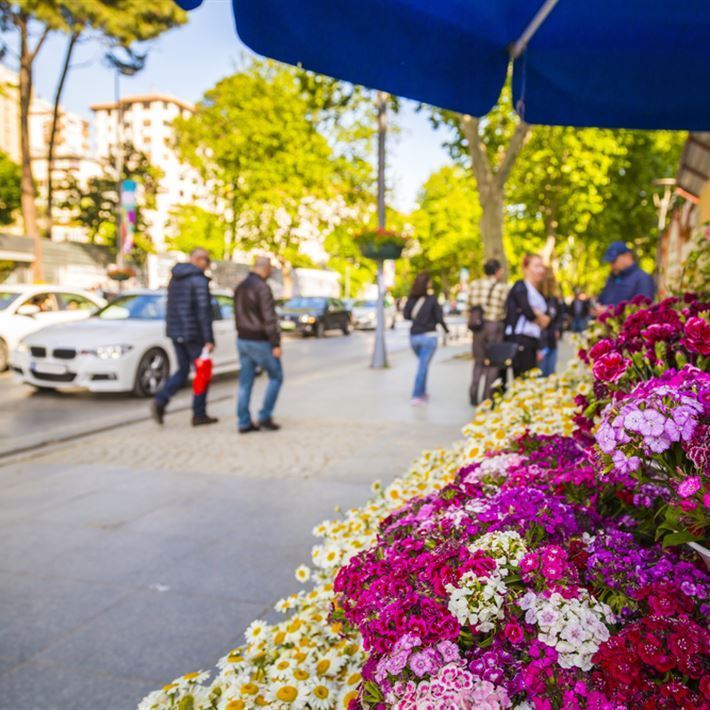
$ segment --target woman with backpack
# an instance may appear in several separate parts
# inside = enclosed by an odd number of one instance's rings
[[[438,344],[437,325],[441,325],[446,333],[449,332],[443,317],[442,309],[431,288],[431,280],[428,272],[421,272],[415,279],[408,298],[404,308],[404,318],[412,322],[410,334],[410,343],[413,350],[418,359],[418,366],[412,396],[412,405],[416,406],[428,402],[427,385],[428,368]]]
[[[526,254],[522,261],[523,278],[514,283],[508,295],[506,303],[505,336],[507,340],[517,343],[518,349],[513,361],[513,370],[516,377],[538,366],[538,354],[542,330],[550,324],[550,318],[547,314],[548,304],[540,291],[546,275],[546,268],[541,257],[536,254]]]

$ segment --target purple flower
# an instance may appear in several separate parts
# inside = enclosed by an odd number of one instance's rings
[[[604,453],[611,454],[616,447],[616,439],[614,430],[608,423],[604,422],[599,428],[596,434],[596,440],[600,448]]]
[[[638,456],[632,456],[628,457],[621,451],[615,451],[612,455],[612,460],[617,471],[622,474],[627,474],[638,470],[640,463]]]
[[[659,412],[651,407],[643,411],[643,421],[639,430],[644,436],[659,437],[663,435],[666,418]]]
[[[436,669],[432,651],[429,648],[428,650],[415,653],[410,656],[409,661],[409,667],[417,677],[423,677],[424,675],[433,673]]]
[[[445,639],[437,644],[436,648],[443,660],[444,664],[458,661],[460,658],[459,646],[453,642]]]
[[[676,491],[681,498],[687,498],[693,495],[701,489],[702,484],[699,476],[692,476],[681,482],[677,487]]]

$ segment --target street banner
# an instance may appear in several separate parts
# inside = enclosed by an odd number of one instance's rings
[[[133,180],[125,180],[121,183],[120,236],[120,249],[123,254],[130,253],[134,245],[135,234],[136,230],[136,197],[137,183]]]

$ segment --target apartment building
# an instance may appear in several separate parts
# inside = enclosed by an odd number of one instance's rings
[[[138,150],[144,152],[152,164],[164,172],[155,210],[146,213],[152,239],[158,254],[167,252],[167,239],[170,233],[170,212],[177,206],[183,204],[203,204],[206,208],[205,195],[198,173],[188,165],[180,162],[174,148],[175,133],[172,124],[176,118],[189,116],[195,110],[193,105],[179,98],[163,93],[141,94],[121,98],[120,112],[118,103],[112,102],[91,105],[91,109],[94,113],[95,144],[97,157],[106,160],[115,154],[117,142],[130,143]]]

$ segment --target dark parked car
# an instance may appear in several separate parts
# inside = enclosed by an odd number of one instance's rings
[[[299,296],[288,300],[280,308],[281,329],[285,331],[295,331],[303,335],[314,335],[322,338],[328,330],[340,330],[344,335],[349,335],[351,331],[351,313],[340,299],[321,297],[307,297]]]

